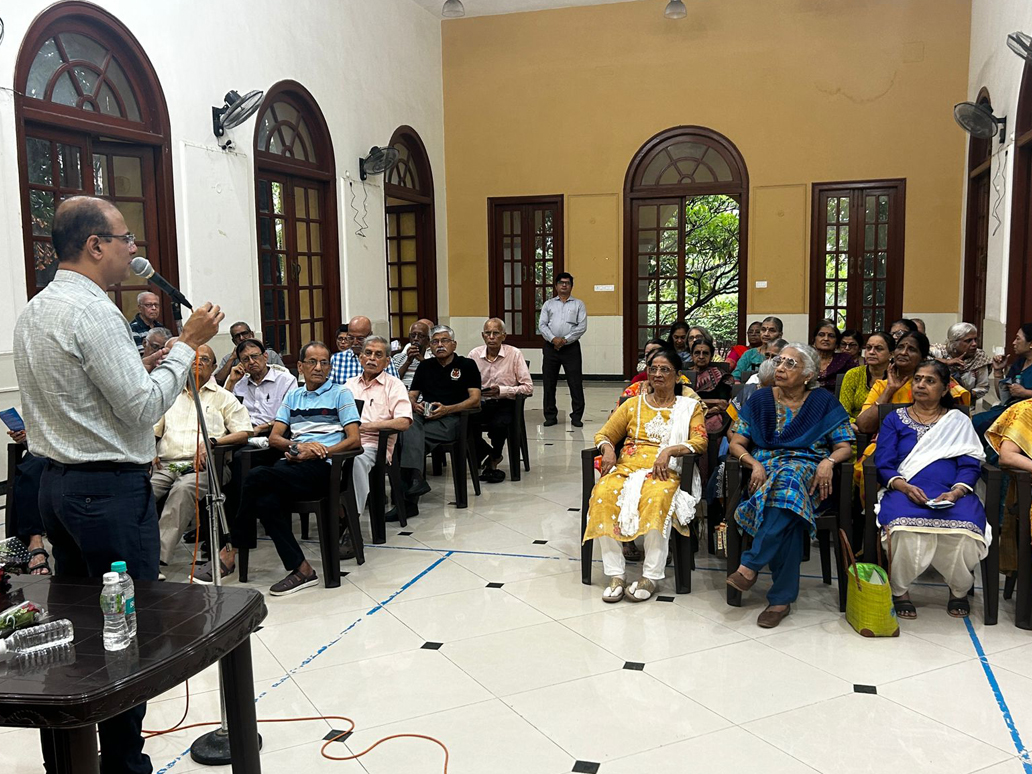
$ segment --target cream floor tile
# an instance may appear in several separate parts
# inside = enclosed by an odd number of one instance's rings
[[[745,636],[717,623],[670,603],[654,601],[635,604],[624,601],[608,606],[612,609],[589,615],[562,620],[564,625],[626,661],[642,662],[648,664],[664,659],[718,647],[745,640]]]
[[[1027,678],[1032,678],[1032,641],[1023,646],[989,654],[988,659],[991,665],[1002,668]],[[1024,631],[1026,639],[1029,639],[1029,634]]]
[[[448,560],[469,570],[488,582],[508,583],[561,574],[568,573],[572,565],[570,557],[563,553],[545,546],[533,545],[519,555],[505,554],[500,555],[493,552],[455,552]]]
[[[641,671],[622,670],[506,697],[505,702],[536,728],[577,760],[604,762],[712,732],[730,726],[727,721]],[[647,718],[647,722],[635,722],[633,734],[624,728],[626,721]]]
[[[538,625],[449,643],[440,651],[464,671],[497,696],[505,696],[580,678],[621,669],[624,661],[556,622],[549,622]]]
[[[747,640],[714,649],[651,663],[646,668],[649,674],[724,717],[739,724],[854,692],[853,685],[772,649],[757,641]]]
[[[385,736],[400,733],[417,733],[435,737],[447,746],[450,756],[448,774],[511,774],[515,772],[570,772],[574,761],[572,757],[502,702],[497,699],[447,711],[368,729],[361,729],[348,740],[348,746],[355,750],[364,749]],[[399,739],[388,741],[361,759],[369,774],[438,774],[442,771],[443,751],[431,742],[420,739]]]
[[[973,655],[975,651],[964,620],[951,618],[946,612],[944,600],[946,592],[944,587],[941,600],[937,594],[934,603],[927,606],[918,604],[918,618],[911,621],[901,621],[901,628],[907,633],[966,655]],[[1031,643],[1029,632],[1013,627],[1013,621],[1000,614],[998,625],[986,626],[982,623],[982,608],[980,595],[972,603],[970,621],[985,653],[992,654]],[[912,598],[918,599],[917,594],[912,594]]]
[[[485,551],[503,551],[515,548],[528,548],[534,543],[525,535],[474,513],[473,517],[460,524],[449,520],[442,524],[420,524],[413,526],[414,537],[427,546],[443,550],[452,549],[467,549]]]
[[[1028,769],[1019,758],[1015,757],[1004,762],[978,770],[977,774],[1027,774]]]
[[[505,584],[506,592],[522,600],[551,618],[558,620],[610,609],[614,606],[602,600],[602,585],[585,586],[581,582],[579,563],[571,562],[566,573]]]
[[[369,728],[410,718],[418,717],[488,700],[493,698],[490,693],[437,651],[419,649],[325,669],[304,670],[296,676],[296,682],[323,714],[337,714],[352,718],[360,728]]]
[[[474,574],[448,561],[442,553],[396,549],[377,549],[373,558],[347,578],[368,595],[380,603],[394,597],[395,601],[404,601],[449,593],[481,585],[481,580]]]
[[[399,601],[391,604],[390,612],[426,641],[449,642],[528,626],[549,621],[547,617],[522,601],[506,593],[504,589],[488,588],[481,581],[481,588],[412,601]]]
[[[745,724],[743,728],[817,770],[831,774],[869,774],[873,771],[897,771],[912,774],[966,774],[1006,760],[1010,756],[994,747],[903,707],[883,697],[863,694],[852,694]]]

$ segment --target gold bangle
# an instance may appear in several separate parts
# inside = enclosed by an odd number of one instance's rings
[[[741,464],[742,459],[747,455],[749,454],[748,450],[741,455],[737,458],[738,463]]]

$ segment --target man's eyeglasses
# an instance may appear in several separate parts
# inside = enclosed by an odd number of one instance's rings
[[[436,338],[431,340],[431,344],[434,346],[445,346],[453,341],[453,339],[449,338],[440,339]]]
[[[799,364],[799,362],[793,358],[779,355],[773,358],[773,363],[775,367],[779,367],[783,365],[790,370],[795,369]]]
[[[330,366],[330,361],[324,359],[320,360],[312,359],[307,359],[303,361],[304,366],[305,365],[313,368],[319,366],[326,368]]]
[[[242,356],[240,358],[240,362],[245,365],[247,364],[260,362],[261,358],[265,357],[265,353],[261,353],[263,354],[258,354]]]
[[[198,356],[196,359],[199,364],[206,365],[213,365],[215,360],[206,356]]]
[[[128,246],[132,246],[136,244],[136,235],[130,232],[123,234],[96,234],[99,238],[116,239],[123,240]]]
[[[231,335],[231,339],[235,342],[240,341],[247,339],[254,338],[253,332],[249,330],[237,333]]]

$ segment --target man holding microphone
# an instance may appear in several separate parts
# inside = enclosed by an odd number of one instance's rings
[[[141,361],[126,319],[107,295],[107,288],[126,279],[135,249],[135,236],[128,232],[123,216],[111,202],[81,195],[60,203],[53,220],[52,239],[60,266],[52,282],[28,303],[15,324],[15,362],[31,453],[48,459],[40,487],[40,511],[54,550],[55,570],[58,575],[100,577],[114,561],[125,560],[130,576],[137,580],[157,580],[159,545],[158,519],[149,478],[149,465],[154,455],[153,427],[183,390],[197,348],[214,336],[224,315],[208,302],[197,309],[187,322],[177,343]],[[145,703],[98,725],[104,774],[149,774],[153,771],[140,734],[146,707]],[[43,731],[43,750],[47,771],[51,771],[57,751]]]

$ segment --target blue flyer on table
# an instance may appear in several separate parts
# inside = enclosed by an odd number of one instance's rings
[[[23,420],[15,408],[11,408],[0,412],[0,418],[11,432],[20,432],[25,430],[25,426]]]

